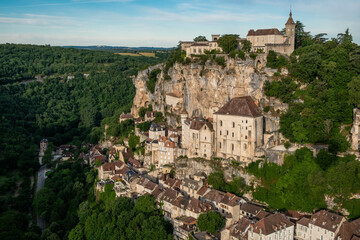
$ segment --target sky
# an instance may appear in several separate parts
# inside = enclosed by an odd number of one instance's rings
[[[126,46],[135,47],[174,47],[181,41],[191,40],[198,35],[203,35],[210,39],[212,34],[237,34],[245,38],[249,29],[276,28],[283,29],[288,17],[290,8],[292,9],[294,21],[299,20],[305,25],[305,30],[310,31],[312,35],[320,33],[327,33],[329,37],[333,37],[349,28],[355,42],[360,44],[360,0],[218,0],[170,0],[164,1],[156,0],[32,0],[0,0],[0,43],[49,44],[53,46],[62,46],[77,45],[81,46],[96,45]]]

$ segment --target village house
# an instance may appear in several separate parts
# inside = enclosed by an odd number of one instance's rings
[[[134,119],[134,116],[131,114],[126,114],[122,113],[120,116],[119,121],[120,123],[127,120]]]
[[[229,101],[221,108],[213,114],[214,118],[213,124],[215,131],[215,146],[214,146],[216,157],[230,159],[247,163],[253,161],[256,152],[256,148],[263,145],[263,117],[258,108],[250,96],[246,96],[244,97],[240,97],[234,98]]]
[[[217,41],[220,37],[220,35],[218,34],[213,34],[212,36],[212,40],[210,41],[201,41],[197,42],[193,41],[180,41],[181,49],[182,50],[186,52],[186,57],[190,57],[193,55],[200,55],[205,54],[207,50],[208,51],[210,52],[214,50],[217,51],[221,52],[222,50],[220,46],[219,48]]]
[[[119,175],[123,176],[130,170],[126,165],[124,162],[118,161],[114,161],[116,162],[106,163],[105,163],[98,168],[98,178],[103,180],[110,179],[115,175]]]
[[[263,52],[267,53],[271,50],[282,54],[289,55],[294,51],[295,47],[295,23],[292,17],[292,12],[290,11],[289,17],[285,25],[285,34],[281,33],[277,28],[265,29],[259,29],[255,31],[252,28],[248,33],[246,39],[251,42],[252,46],[252,51],[262,50]]]
[[[201,187],[203,186],[203,182],[202,181],[198,181],[188,178],[186,178],[182,180],[180,186],[180,191],[186,196],[192,197],[196,197],[196,194]]]
[[[284,215],[280,213],[275,213],[277,214],[270,215],[251,225],[248,231],[248,240],[260,240],[264,239],[269,240],[271,239],[284,240],[294,239],[294,223],[287,219]]]
[[[174,91],[166,94],[165,103],[170,107],[170,111],[175,109],[177,106],[177,105],[182,103],[183,101],[183,96],[180,92],[176,91]]]
[[[357,219],[349,222],[344,222],[341,226],[337,234],[335,239],[338,240],[360,240],[360,218]]]
[[[248,239],[247,234],[251,224],[253,223],[253,221],[245,217],[241,218],[239,220],[229,227],[225,228],[221,231],[221,240],[241,240]]]
[[[192,158],[193,157],[201,157],[206,159],[210,159],[213,156],[214,136],[213,124],[207,120],[201,117],[197,118],[189,119],[186,111],[181,114],[182,130],[182,148],[187,148],[188,157]]]
[[[334,213],[329,212],[325,210],[321,210],[313,214],[310,219],[307,227],[307,220],[301,220],[296,224],[300,225],[297,228],[302,230],[296,235],[300,235],[301,233],[305,234],[305,237],[299,239],[309,240],[311,239],[330,240],[334,240],[336,236],[339,232],[341,225],[347,220],[342,216],[338,215]]]
[[[160,126],[155,123],[152,123],[149,129],[149,138],[153,140],[157,140],[158,139],[162,136],[166,136],[166,132],[164,127]]]
[[[145,116],[145,121],[151,122],[155,120],[156,115],[156,111],[148,111],[146,112],[144,118]]]
[[[296,228],[295,235],[296,239],[301,240],[305,240],[310,239],[309,234],[309,225],[310,219],[306,217],[304,217],[299,220],[299,221],[296,222]]]
[[[189,238],[189,234],[197,229],[196,227],[197,219],[196,219],[192,217],[181,216],[174,219],[173,225],[174,229],[173,231],[174,239],[185,240],[186,240]]]
[[[252,204],[247,202],[241,204],[240,209],[240,214],[245,217],[247,217],[251,219],[255,218],[260,212],[264,211],[264,208],[257,205]]]
[[[159,138],[158,143],[158,150],[157,157],[158,163],[157,161],[157,166],[161,168],[165,165],[169,164],[173,164],[177,156],[177,143],[172,141],[166,137],[164,136],[163,136]]]

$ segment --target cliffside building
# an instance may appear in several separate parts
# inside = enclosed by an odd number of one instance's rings
[[[216,112],[214,114],[214,120],[213,124],[215,133],[215,143],[214,147],[215,151],[215,156],[228,159],[228,158],[232,158],[237,161],[248,162],[252,161],[255,155],[255,149],[258,147],[263,145],[263,117],[256,105],[250,96],[246,96],[244,97],[238,97],[232,99]]]
[[[186,53],[186,57],[191,57],[191,55],[201,55],[205,53],[205,51],[210,51],[215,50],[222,51],[222,49],[218,46],[217,41],[221,35],[217,34],[216,35],[212,35],[212,40],[210,41],[201,41],[197,42],[193,41],[182,41],[180,42],[181,46],[181,49],[185,51]]]
[[[252,51],[256,51],[260,49],[267,53],[271,50],[282,54],[289,55],[294,51],[295,47],[295,23],[292,17],[292,12],[290,11],[289,17],[285,25],[285,34],[283,34],[276,28],[267,29],[249,30],[246,39],[252,43]]]

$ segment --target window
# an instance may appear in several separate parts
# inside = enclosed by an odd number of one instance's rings
[[[207,129],[205,125],[204,129],[206,130]]]
[[[222,126],[222,121],[220,121],[220,126]]]
[[[229,135],[228,129],[226,132],[226,135]]]
[[[219,148],[221,148],[221,142],[219,142]]]
[[[201,53],[202,53],[202,49],[199,49],[198,52]]]
[[[222,131],[220,129],[220,137],[222,135]]]
[[[232,137],[234,137],[234,132],[232,132]]]
[[[196,53],[196,49],[193,49],[193,52]]]
[[[246,151],[247,148],[247,144],[244,144],[244,148]]]
[[[232,149],[234,152],[234,144],[232,144]]]
[[[233,122],[233,128],[235,128],[235,122]]]
[[[246,123],[248,123],[248,120],[246,120]]]
[[[247,139],[247,136],[245,136],[245,139]]]
[[[205,135],[204,140],[206,140],[206,136]]]

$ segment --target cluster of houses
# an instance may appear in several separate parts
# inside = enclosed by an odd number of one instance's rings
[[[221,239],[228,240],[261,240],[291,239],[308,240],[327,239],[342,240],[355,240],[360,239],[360,219],[348,221],[342,216],[325,210],[321,210],[311,215],[292,211],[284,213],[266,211],[264,207],[230,193],[219,191],[208,186],[205,174],[200,173],[180,179],[173,178],[167,173],[161,174],[160,178],[154,178],[137,170],[142,164],[131,157],[127,162],[117,161],[103,164],[98,168],[100,181],[97,185],[98,190],[104,190],[104,184],[113,183],[116,196],[125,196],[135,198],[149,193],[154,197],[158,207],[162,209],[165,219],[169,220],[174,226],[174,239],[187,239],[191,233],[196,240],[199,232],[196,226],[197,220],[200,214],[210,211],[218,211],[226,220],[225,226],[221,231]],[[209,234],[209,239],[213,239]]]

